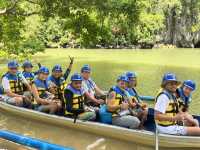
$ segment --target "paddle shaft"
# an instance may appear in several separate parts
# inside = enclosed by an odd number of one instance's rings
[[[78,113],[75,113],[74,118],[74,124],[75,124],[78,117]]]
[[[159,139],[157,126],[156,125],[155,138],[155,150],[159,150]]]

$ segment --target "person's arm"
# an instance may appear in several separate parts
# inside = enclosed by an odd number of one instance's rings
[[[14,93],[9,90],[5,90],[6,95],[10,97],[22,97],[23,99],[23,95],[19,95]]]
[[[102,96],[100,95],[105,95],[105,94],[96,84],[95,89],[96,94]]]
[[[157,101],[155,105],[155,120],[164,121],[176,122],[177,121],[183,121],[184,117],[182,114],[178,114],[175,116],[169,116],[164,113],[166,112],[169,102],[169,98],[165,95],[160,95],[157,99]]]
[[[32,88],[32,92],[37,103],[40,104],[45,105],[49,104],[49,101],[45,99],[40,98],[39,95],[37,88],[33,83]]]
[[[69,57],[70,59],[70,63],[67,69],[64,74],[64,79],[66,80],[68,77],[71,71],[73,65],[74,59],[74,57]]]
[[[31,93],[32,89],[32,88],[30,84],[23,84],[27,87],[28,91],[30,91]]]
[[[27,87],[28,91],[32,91],[30,83],[29,83],[22,73],[20,75],[20,82],[21,82]]]
[[[97,104],[103,104],[104,102],[104,100],[98,99],[97,99],[93,96],[91,96],[86,90],[85,94],[86,98]]]

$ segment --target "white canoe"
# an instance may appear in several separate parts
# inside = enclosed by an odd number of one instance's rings
[[[148,146],[154,146],[155,144],[155,133],[149,131],[141,130],[136,130],[128,129],[120,127],[94,122],[88,122],[90,121],[85,122],[78,120],[74,125],[73,121],[75,120],[69,118],[52,115],[47,114],[35,111],[10,105],[3,102],[0,102],[0,110],[3,112],[9,113],[13,115],[25,118],[30,119],[37,122],[46,123],[58,126],[66,127],[66,131],[69,128],[78,130],[90,133],[107,137],[126,141],[140,144]],[[188,136],[178,136],[159,134],[159,145],[160,147],[177,148],[200,148],[200,137]]]

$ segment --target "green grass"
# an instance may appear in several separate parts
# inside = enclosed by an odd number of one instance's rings
[[[155,95],[157,92],[160,86],[161,79],[164,73],[169,72],[175,72],[180,80],[191,79],[195,80],[197,83],[197,89],[193,96],[192,109],[190,110],[194,113],[200,113],[200,84],[200,75],[199,77],[200,69],[199,70],[200,62],[200,49],[166,49],[144,50],[89,50],[53,49],[49,49],[44,53],[39,53],[33,57],[33,62],[35,63],[39,62],[51,68],[55,64],[60,64],[64,67],[67,67],[69,62],[68,55],[75,57],[75,60],[72,72],[79,72],[82,65],[85,64],[90,64],[92,68],[92,76],[99,86],[104,89],[107,90],[114,84],[117,76],[127,71],[135,71],[138,75],[138,88],[139,92],[143,95]],[[6,69],[5,64],[0,64],[1,68],[1,72]]]

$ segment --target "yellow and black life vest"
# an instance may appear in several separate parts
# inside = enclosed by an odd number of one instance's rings
[[[183,88],[181,87],[177,89],[176,92],[176,96],[178,100],[179,106],[179,110],[184,112],[188,111],[189,105],[189,104],[191,101],[191,95],[188,96],[188,97],[184,95]]]
[[[40,99],[41,98],[47,98],[48,94],[47,96],[46,91],[48,91],[48,85],[46,80],[44,81],[41,80],[37,78],[33,81],[33,83],[36,87],[38,91]],[[34,103],[36,103],[35,100]]]
[[[12,92],[16,94],[21,94],[19,95],[23,94],[23,83],[22,82],[17,75],[18,74],[14,75],[9,73],[7,73],[2,77],[6,77],[9,81],[9,83],[11,91]]]
[[[81,90],[77,90],[75,89],[70,85],[68,85],[66,89],[64,91],[64,97],[66,106],[66,110],[65,114],[68,115],[74,115],[76,112],[76,114],[80,114],[84,112],[84,93],[82,89]],[[70,95],[70,99],[67,99],[69,98],[65,95]]]
[[[124,91],[117,86],[113,86],[110,90],[110,92],[114,91],[116,94],[113,105],[116,106],[118,106],[122,104],[123,101],[124,103],[124,98],[125,94]],[[119,113],[119,111],[121,110],[116,110],[118,111],[112,112],[114,117],[115,116]]]
[[[173,117],[179,112],[179,105],[177,100],[175,96],[171,94],[167,91],[165,90],[161,90],[163,91],[159,92],[156,98],[156,102],[157,101],[158,97],[163,94],[167,96],[169,99],[169,103],[166,110],[165,114],[168,116]],[[163,121],[155,120],[158,125],[163,126],[168,126],[178,124],[175,122],[167,121]]]
[[[64,90],[67,85],[67,84],[66,80],[62,77],[57,79],[56,78],[55,79],[52,75],[48,77],[48,82],[51,82],[55,84],[56,86],[55,92],[57,93],[54,94],[56,99],[64,100],[63,99]]]

